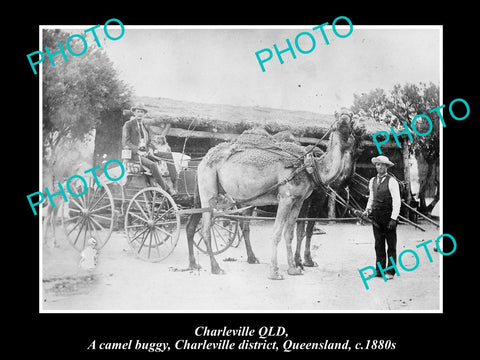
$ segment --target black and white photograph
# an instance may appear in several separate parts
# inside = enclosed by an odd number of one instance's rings
[[[442,246],[449,238],[436,239],[442,234],[441,113],[429,111],[442,104],[442,26],[354,26],[347,17],[338,17],[330,26],[127,26],[115,19],[104,28],[42,26],[42,46],[60,52],[44,59],[38,74],[42,77],[41,160],[43,197],[37,193],[33,208],[42,216],[41,283],[40,308],[45,312],[65,311],[106,312],[438,312],[442,310]],[[57,47],[66,43],[65,57]]]
[[[5,172],[12,185],[3,192],[14,194],[14,202],[7,201],[4,240],[5,276],[9,281],[3,293],[15,306],[5,349],[21,352],[31,349],[50,359],[77,356],[127,358],[234,355],[338,357],[374,356],[392,358],[459,356],[476,345],[470,328],[475,313],[476,179],[476,98],[471,90],[476,84],[474,12],[461,2],[424,8],[418,3],[369,3],[357,4],[338,3],[329,10],[325,4],[184,4],[113,4],[102,10],[100,4],[77,4],[72,8],[41,7],[22,11],[21,29],[8,54],[8,101],[4,107],[9,150],[18,166]]]

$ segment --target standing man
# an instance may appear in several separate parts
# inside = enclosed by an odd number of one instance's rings
[[[394,165],[386,156],[381,155],[371,159],[372,163],[376,166],[377,176],[370,179],[369,186],[369,199],[364,214],[369,216],[373,221],[373,232],[375,240],[376,264],[376,277],[382,277],[382,273],[380,272],[379,265],[384,269],[392,266],[391,257],[395,262],[397,261],[396,250],[397,236],[396,232],[397,220],[400,210],[401,202],[399,186],[398,182],[391,176],[387,173],[387,169]],[[395,268],[389,268],[386,272],[386,279],[393,279],[395,272]],[[387,246],[387,252],[385,249],[385,242]],[[387,261],[388,257],[388,264],[386,267]]]
[[[147,167],[151,172],[156,182],[164,189],[166,189],[162,176],[155,162],[147,158],[147,147],[150,147],[151,136],[147,128],[143,123],[144,115],[148,112],[142,104],[131,107],[131,112],[135,116],[125,123],[122,130],[122,144],[123,148],[129,148],[132,152],[132,160],[140,160],[141,164]]]

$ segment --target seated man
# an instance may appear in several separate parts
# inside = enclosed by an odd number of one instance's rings
[[[132,152],[132,160],[136,161],[140,160],[140,163],[148,168],[151,172],[156,182],[165,190],[165,184],[161,174],[155,162],[147,158],[147,148],[150,147],[150,141],[151,137],[148,129],[143,123],[144,116],[147,112],[144,106],[140,105],[132,107],[131,111],[135,116],[125,123],[122,130],[122,144],[123,148],[130,149]]]

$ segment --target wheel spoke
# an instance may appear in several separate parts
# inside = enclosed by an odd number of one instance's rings
[[[85,246],[87,241],[86,237],[87,239],[87,232],[91,231],[89,229],[88,223],[89,225],[88,220],[88,218],[86,218],[85,221],[85,228],[86,228],[84,232],[83,243],[82,249],[86,247]]]
[[[155,219],[156,221],[164,219],[167,215],[168,214],[173,212],[176,210],[172,207],[170,208],[162,214],[159,218]]]
[[[89,211],[97,211],[98,209],[97,210],[93,210],[91,209],[95,209],[95,208],[100,201],[107,195],[107,193],[105,190],[101,195],[99,199],[98,198],[94,205],[88,207]],[[108,206],[110,205],[109,203]]]
[[[161,257],[160,252],[160,251],[159,247],[161,246],[161,242],[160,241],[158,238],[156,231],[153,232],[156,245],[156,248],[158,257]]]
[[[77,206],[80,208],[82,208],[82,206],[85,206],[84,197],[85,193],[84,195],[77,197],[76,196],[71,198],[70,200],[74,200],[74,198],[78,198],[80,203],[82,204]],[[74,193],[77,194],[81,194],[82,192],[83,191],[78,192],[78,187],[76,181],[73,185],[76,192]],[[73,202],[76,203],[76,201]],[[87,191],[88,193],[88,190]]]
[[[72,193],[81,194],[81,196],[69,198],[70,201],[62,215],[62,220],[68,242],[77,250],[80,251],[86,247],[90,238],[96,239],[99,247],[103,247],[108,240],[112,232],[114,215],[113,210],[113,201],[112,196],[108,187],[96,187],[93,178],[86,178],[87,183],[72,181],[70,185]]]
[[[150,258],[151,251],[152,237],[152,231],[150,231],[149,234],[149,241],[148,254],[148,258]]]
[[[71,233],[76,226],[80,224],[81,225],[78,231],[77,236],[76,236],[74,241],[73,243],[75,246],[78,240],[79,235],[80,235],[83,228],[84,222],[85,222],[85,218],[81,218],[83,219],[78,223],[77,224],[69,233]]]
[[[105,230],[105,228],[92,217],[90,217],[89,220],[91,220],[92,224],[92,228],[93,227],[93,223],[97,225],[101,230]]]
[[[216,222],[215,226],[220,227],[220,228],[225,230],[226,231],[227,231],[232,234],[236,234],[234,233],[236,232],[223,226],[217,223]]]
[[[147,197],[147,191],[144,191],[142,194],[144,199],[145,205],[148,212],[149,213],[151,213],[149,209],[148,209],[150,205],[149,201]],[[151,219],[150,218],[145,212],[144,214],[147,219]],[[143,208],[142,211],[143,213]],[[137,204],[138,206],[138,203]]]
[[[71,221],[76,220],[76,219],[81,217],[81,215],[77,215],[77,216],[72,217],[65,220],[63,221],[67,222]]]
[[[97,241],[97,242],[101,242],[101,238],[98,233],[94,225],[92,224],[96,221],[92,220],[94,219],[92,218],[87,219],[92,222],[91,227],[91,229],[92,227]],[[99,225],[103,231],[103,228],[97,223],[98,227]]]
[[[203,242],[203,238],[201,238],[197,241],[199,242],[196,242],[197,247],[198,247],[201,245],[199,244]]]
[[[162,195],[162,200],[157,209],[155,212],[155,218],[157,217],[159,210],[161,210],[162,207],[166,199],[166,197]]]
[[[135,230],[133,236],[135,236],[144,229],[146,225],[144,221],[142,219],[142,221],[139,225],[139,221],[138,219],[134,219],[132,222],[131,227],[135,227],[134,226],[138,228],[139,229]],[[129,232],[128,234],[130,234]]]
[[[136,217],[137,218],[146,223],[148,220],[144,218],[143,218],[137,214],[138,213],[132,212],[130,210],[129,214]]]
[[[200,243],[204,242],[203,241],[203,236],[201,231],[200,230],[197,242],[194,243],[198,246],[196,247],[199,247]],[[195,237],[194,238],[195,240]]]
[[[195,230],[195,234],[200,233],[201,235],[202,226],[197,226]]]
[[[139,237],[143,235],[147,230],[148,232],[148,227],[145,227],[145,228],[136,234],[131,238],[130,243],[134,243],[132,242],[134,241]]]
[[[107,204],[107,205],[101,207],[94,210],[90,210],[90,213],[94,213],[109,207],[111,207],[111,204]]]
[[[71,232],[78,226],[82,224],[85,218],[83,216],[82,218],[79,222],[78,221],[75,225],[67,234],[67,236],[70,235]]]
[[[146,235],[145,233],[149,232],[149,229],[147,228],[142,238],[142,242],[138,250],[138,252],[139,254],[142,249],[145,243],[146,239]]]
[[[155,262],[161,260],[170,254],[176,244],[178,237],[179,218],[176,212],[176,206],[169,199],[162,190],[152,187],[141,190],[133,195],[129,203],[126,213],[125,229],[129,243],[134,253],[145,260]]]
[[[217,240],[217,236],[215,234],[215,230],[216,230],[214,226],[212,226],[212,238],[213,236],[215,246],[217,251],[219,250],[219,248]],[[219,233],[220,237],[222,236]],[[218,234],[218,231],[217,232]]]
[[[134,199],[134,202],[140,210],[144,216],[145,217],[145,221],[146,221],[150,218],[148,216],[143,209],[136,199]]]
[[[143,227],[146,225],[144,224],[132,224],[134,225],[130,225],[126,226],[126,228],[130,228]]]
[[[168,236],[173,237],[173,234],[168,232],[160,227],[155,226],[155,228],[162,232]]]
[[[92,203],[95,198],[96,193],[102,188],[98,186],[94,180],[91,176],[88,180],[88,187],[89,191],[87,191],[86,197],[85,201],[86,207],[90,209],[91,208],[87,205],[91,202],[92,200]]]
[[[80,210],[81,212],[82,207],[83,208],[82,204],[80,204],[75,200],[76,199],[72,197],[71,199],[70,197],[70,201],[72,201],[77,207],[79,212]],[[68,209],[73,211],[75,209],[70,209],[70,208]]]
[[[213,227],[212,227],[217,233],[223,241],[224,243],[228,243],[227,239],[226,241],[225,239],[221,232],[220,231],[216,226],[215,223]]]
[[[155,191],[153,192],[153,196],[150,212],[150,218],[153,219],[153,215],[154,211],[155,203],[157,191]]]
[[[110,221],[111,221],[111,218],[96,214],[92,213],[89,215],[104,219]]]

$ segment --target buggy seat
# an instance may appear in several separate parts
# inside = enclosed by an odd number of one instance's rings
[[[142,165],[140,159],[136,160],[132,160],[132,154],[130,149],[123,149],[122,152],[122,157],[123,163],[127,177],[129,175],[143,175],[152,176],[151,170],[146,167],[147,166]]]
[[[124,160],[123,163],[126,173],[126,175],[145,175],[152,176],[152,174],[150,170],[145,166],[141,164],[140,160],[136,161],[132,160]]]

